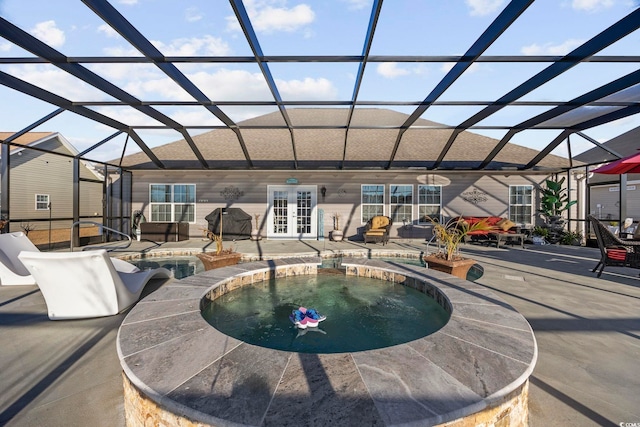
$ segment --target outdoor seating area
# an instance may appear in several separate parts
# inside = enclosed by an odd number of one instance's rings
[[[162,2],[91,0],[50,7],[49,2],[1,2],[0,85],[4,122],[0,135],[0,427],[279,426],[442,426],[453,427],[640,426],[640,314],[640,55],[640,1],[505,2],[489,1],[443,2],[332,0],[325,2],[266,1]]]
[[[169,279],[172,273],[163,268],[141,271],[133,266],[126,272],[117,271],[115,266],[105,249],[81,252],[21,252],[19,258],[34,278],[46,302],[49,320],[80,319],[115,315],[129,308],[138,301],[146,284],[154,278]]]
[[[389,240],[389,231],[393,223],[392,219],[386,216],[374,216],[366,223],[363,235],[364,243],[383,243],[383,245],[387,244]]]
[[[598,248],[551,245],[540,247],[497,249],[493,246],[467,245],[462,251],[482,265],[484,273],[469,290],[476,294],[483,288],[488,288],[502,297],[526,318],[534,331],[539,349],[538,362],[529,383],[530,425],[553,425],[560,415],[572,425],[607,425],[634,415],[636,380],[628,375],[637,363],[636,340],[628,331],[635,330],[639,321],[635,313],[640,292],[640,282],[635,270],[621,267],[612,275],[606,269],[600,279],[589,271],[600,257]],[[9,426],[42,425],[76,425],[79,420],[86,425],[124,426],[122,371],[115,348],[116,336],[127,312],[112,316],[93,319],[51,322],[48,318],[46,302],[36,286],[0,286],[0,345],[3,349],[0,362],[15,369],[0,371],[0,383],[8,385],[0,400],[0,423]],[[314,243],[294,241],[285,246],[275,241],[238,241],[237,249],[246,258],[267,257],[280,258],[297,254],[313,255],[363,252],[365,256],[419,253],[426,247],[423,240],[391,239],[384,248],[351,241]],[[149,242],[135,242],[127,251],[113,254],[122,257],[150,254],[149,250],[165,252],[185,250],[200,252],[207,243],[199,238],[186,241],[166,243],[157,248]],[[615,313],[603,316],[602,307],[615,307]],[[607,368],[608,376],[598,375],[594,367]],[[610,364],[611,348],[616,348],[616,364]],[[198,280],[189,280],[188,286],[201,286]],[[621,395],[615,391],[624,388],[630,392]],[[184,292],[174,285],[173,292]],[[321,361],[326,358],[334,355],[320,355]],[[9,363],[19,359],[19,365]]]
[[[594,272],[598,271],[597,277],[600,277],[605,267],[627,267],[640,269],[640,240],[623,240],[609,230],[602,222],[592,215],[588,217],[593,228],[601,255],[601,259],[592,271]]]
[[[10,233],[0,234],[0,285],[4,286],[15,285],[35,285],[36,281],[30,273],[18,258],[18,255],[23,251],[38,252],[39,250],[23,232]]]
[[[474,240],[486,240],[492,236],[499,246],[500,238],[496,238],[497,235],[506,234],[513,234],[519,232],[516,224],[507,218],[496,216],[487,216],[483,217],[471,216],[459,216],[451,220],[455,223],[457,222],[459,227],[469,227],[480,222],[484,222],[487,226],[486,228],[469,231],[466,234],[464,238],[465,243]]]
[[[98,317],[115,315],[127,309],[137,302],[145,286],[150,280],[171,278],[171,273],[167,269],[159,268],[142,271],[134,265],[126,261],[110,257],[105,250],[96,250],[80,252],[41,252],[23,232],[0,234],[0,285],[6,286],[37,285],[46,302],[49,319],[54,320]]]

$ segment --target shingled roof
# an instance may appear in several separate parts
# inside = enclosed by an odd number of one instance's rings
[[[246,159],[239,139],[231,129],[217,129],[193,137],[194,142],[211,169],[234,169],[243,168],[266,169],[308,169],[417,168],[432,169],[454,129],[439,123],[419,119],[404,133],[395,155],[392,154],[400,128],[409,116],[392,110],[371,108],[356,109],[347,130],[349,110],[336,108],[299,108],[287,110],[293,129],[293,137],[287,129],[281,114],[276,112],[246,120],[238,124],[250,161]],[[500,141],[468,131],[463,131],[457,137],[438,168],[442,170],[451,169],[469,170],[478,167]],[[151,149],[168,169],[202,169],[202,165],[185,140],[180,140]],[[508,143],[484,169],[489,170],[508,170],[520,168],[528,164],[539,151]],[[124,156],[121,166],[133,169],[155,169],[159,168],[142,152]],[[548,155],[535,166],[535,170],[559,171],[569,167],[569,160],[555,155]],[[119,158],[112,163],[120,163]]]
[[[48,137],[53,135],[53,132],[28,132],[22,135],[21,135],[12,142],[22,145],[33,145],[44,141]],[[5,140],[15,134],[15,132],[0,132],[0,140]],[[19,150],[21,147],[17,145],[10,145],[10,151]]]

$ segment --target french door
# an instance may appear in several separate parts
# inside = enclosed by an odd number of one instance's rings
[[[317,186],[302,186],[288,185],[286,186],[268,186],[269,211],[267,219],[267,237],[277,239],[317,239]]]

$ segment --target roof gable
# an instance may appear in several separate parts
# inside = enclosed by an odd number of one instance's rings
[[[304,169],[341,168],[387,168],[391,159],[390,168],[433,168],[454,129],[436,122],[420,119],[404,132],[394,154],[400,128],[409,116],[393,110],[370,108],[357,108],[349,123],[349,108],[299,108],[286,110],[294,130],[290,133],[280,112],[274,112],[237,123],[253,168],[264,169],[280,169],[295,168]],[[229,129],[216,129],[193,137],[193,141],[212,169],[249,168],[240,142],[235,132]],[[445,169],[470,169],[479,166],[500,141],[468,131],[461,131],[438,168]],[[201,165],[186,141],[183,139],[151,149],[169,169],[202,169]],[[486,169],[516,169],[529,163],[539,151],[508,143]],[[127,155],[122,160],[122,167],[152,169],[157,168],[143,152]],[[569,167],[569,160],[555,155],[548,155],[538,165],[539,169],[559,170]],[[119,159],[111,162],[121,163]]]

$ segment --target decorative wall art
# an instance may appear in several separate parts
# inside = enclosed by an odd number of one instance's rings
[[[462,198],[466,201],[473,204],[477,204],[485,202],[488,200],[487,195],[487,193],[485,193],[474,188],[473,190],[465,192],[461,194]]]
[[[230,186],[231,187],[226,187],[222,192],[221,190],[220,194],[225,200],[229,200],[231,201],[236,200],[243,196],[244,192],[236,187]]]

